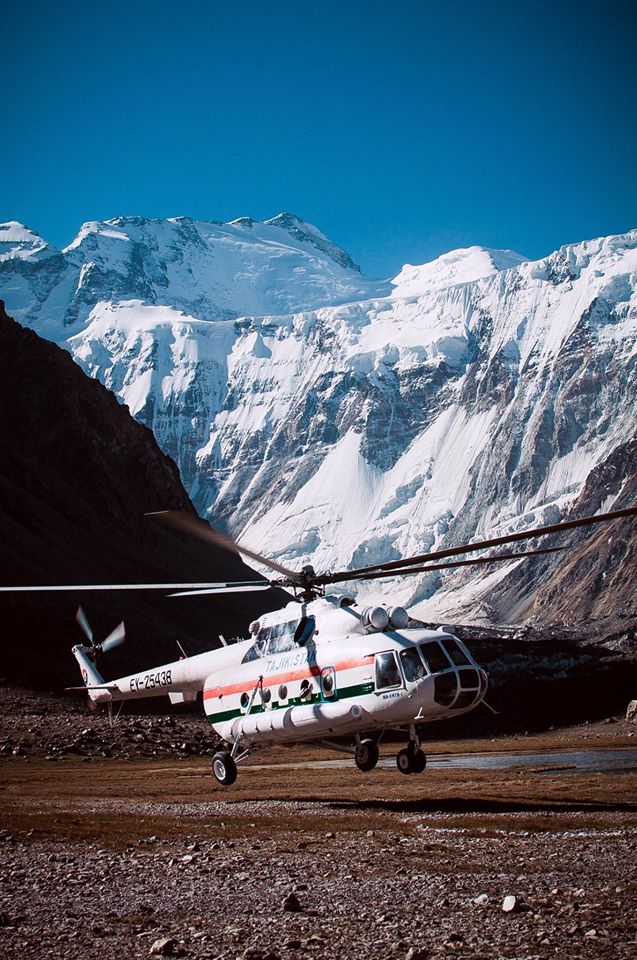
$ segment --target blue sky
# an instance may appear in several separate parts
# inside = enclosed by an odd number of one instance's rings
[[[27,5],[1,0],[3,40],[1,220],[20,219],[60,247],[71,241],[82,221],[131,214],[227,220],[246,214],[261,220],[287,209],[316,224],[373,276],[391,276],[404,262],[421,263],[451,248],[479,243],[539,257],[562,244],[637,227],[637,129],[635,110],[637,83],[637,6],[634,2],[573,0],[438,0],[351,0],[208,2],[31,0]]]

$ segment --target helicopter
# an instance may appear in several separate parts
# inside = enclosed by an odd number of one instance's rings
[[[427,762],[419,732],[422,724],[468,713],[485,700],[489,678],[463,642],[446,625],[432,629],[400,606],[359,604],[354,596],[326,593],[330,585],[513,560],[559,551],[557,546],[460,559],[463,555],[637,515],[636,506],[429,552],[416,556],[333,573],[317,574],[310,564],[296,572],[240,544],[194,516],[168,511],[148,515],[225,549],[245,555],[281,575],[275,579],[226,583],[118,584],[0,587],[0,591],[171,590],[170,597],[265,590],[273,586],[292,589],[295,598],[281,610],[265,613],[249,625],[250,638],[229,644],[221,636],[222,647],[113,680],[105,680],[97,669],[97,658],[125,641],[123,622],[101,643],[97,643],[81,606],[76,618],[88,641],[71,648],[81,670],[83,685],[68,690],[85,690],[94,705],[167,695],[172,703],[193,702],[201,694],[207,720],[228,746],[212,756],[212,774],[221,785],[230,786],[237,780],[238,766],[258,750],[277,745],[316,745],[352,754],[358,770],[371,772],[379,761],[381,740],[389,730],[406,736],[406,744],[397,751],[396,766],[403,775],[423,773]]]

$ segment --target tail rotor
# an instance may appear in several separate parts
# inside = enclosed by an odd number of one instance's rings
[[[82,607],[79,606],[76,613],[76,620],[88,639],[91,647],[93,644],[94,635],[87,618]]]
[[[123,644],[125,637],[125,626],[123,621],[100,643],[95,643],[93,631],[81,606],[77,610],[76,617],[76,621],[88,639],[89,645],[85,650],[94,662],[99,654],[105,653]]]
[[[123,644],[125,637],[125,629],[124,622],[121,622],[100,645],[101,652],[105,653]]]

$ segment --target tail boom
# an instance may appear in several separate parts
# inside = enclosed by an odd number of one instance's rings
[[[91,700],[97,703],[140,699],[168,695],[172,702],[185,702],[195,700],[198,692],[202,690],[206,679],[213,670],[213,658],[219,655],[219,651],[201,654],[176,661],[121,678],[106,681],[102,678],[88,652],[89,648],[78,644],[72,651],[80,666],[85,687]]]

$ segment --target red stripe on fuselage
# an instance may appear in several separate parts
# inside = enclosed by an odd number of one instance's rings
[[[278,674],[264,675],[262,679],[264,687],[274,686],[298,680],[307,679],[311,677],[318,676],[323,668],[319,665],[313,664],[294,671],[283,672]],[[203,699],[211,699],[224,696],[251,691],[254,687],[259,677],[255,677],[228,686],[211,688],[203,691]],[[362,659],[358,658],[345,660],[332,664],[328,664],[325,666],[333,666],[336,672],[363,666],[374,654],[366,656]]]

